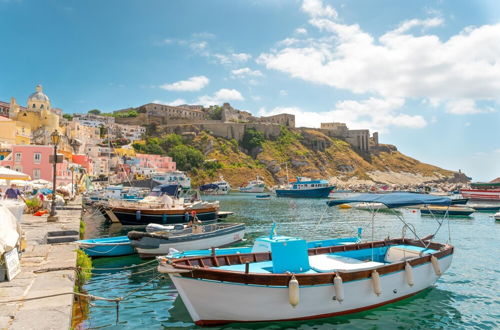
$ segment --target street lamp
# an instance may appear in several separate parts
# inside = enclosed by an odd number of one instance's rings
[[[70,170],[72,174],[71,189],[72,198],[74,198],[76,193],[75,194],[74,178],[74,173],[76,169],[76,167],[71,165]]]
[[[50,135],[52,144],[54,145],[54,149],[53,170],[53,185],[52,200],[50,213],[47,219],[48,222],[54,222],[58,221],[58,217],[56,215],[56,174],[57,168],[56,170],[57,160],[57,147],[60,141],[61,137],[57,130],[53,130],[55,131]]]

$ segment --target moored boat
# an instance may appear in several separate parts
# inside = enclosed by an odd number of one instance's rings
[[[498,204],[469,204],[466,206],[468,206],[475,209],[476,211],[481,212],[496,212],[500,211],[500,205]]]
[[[279,188],[275,190],[277,197],[287,197],[310,198],[327,198],[331,192],[335,187],[329,184],[327,180],[312,180],[306,177],[297,177],[295,181],[290,183],[289,185],[283,188]]]
[[[500,212],[499,212],[494,215],[494,219],[497,221],[500,221]]]
[[[420,210],[421,214],[426,215],[444,215],[448,214],[450,216],[469,216],[476,211],[475,210],[475,209],[465,206],[451,206],[447,207],[443,206],[425,206],[420,208]]]
[[[214,195],[225,195],[229,193],[231,189],[231,187],[229,183],[221,176],[219,181],[218,181],[208,184],[203,185],[199,187],[200,192],[207,194]]]
[[[115,201],[110,201],[105,206],[105,212],[108,218],[115,222],[119,222],[125,225],[146,225],[150,223],[167,224],[187,223],[196,217],[201,221],[213,221],[218,219],[219,201],[208,202],[199,200],[194,195],[189,201],[179,196],[179,185],[163,185],[154,188],[150,194],[142,200],[135,202],[130,202],[121,200]]]
[[[100,257],[121,256],[133,254],[135,253],[134,248],[131,246],[130,241],[127,236],[120,236],[116,237],[98,238],[93,239],[89,239],[76,241],[77,245],[88,255],[92,257]]]
[[[179,185],[182,189],[187,190],[191,188],[191,180],[184,172],[180,171],[172,171],[170,172],[159,172],[152,175],[152,180],[157,183],[163,185]]]
[[[239,188],[240,193],[241,192],[248,193],[260,193],[264,192],[265,188],[265,183],[257,176],[255,180],[252,180],[246,184],[246,185]]]
[[[472,183],[470,189],[461,189],[460,191],[461,195],[465,198],[469,198],[471,200],[481,200],[496,201],[500,201],[500,182],[490,182],[488,183]]]
[[[256,195],[256,199],[259,200],[267,200],[271,199],[271,195],[269,194],[263,194],[259,195]]]
[[[313,319],[353,313],[374,308],[409,297],[433,285],[451,264],[454,249],[452,245],[431,242],[429,237],[421,239],[403,219],[406,228],[415,234],[415,239],[402,238],[356,244],[309,248],[305,240],[299,238],[277,237],[269,240],[270,252],[259,252],[190,257],[163,261],[158,268],[160,272],[169,274],[196,325],[213,325],[237,322],[279,321]],[[449,198],[430,196],[408,196],[373,200],[373,196],[368,196],[365,202],[381,202],[390,208],[421,204],[450,205]],[[329,201],[330,206],[357,201],[363,201],[363,197],[353,200]]]
[[[141,258],[145,258],[168,254],[171,248],[181,251],[207,249],[213,247],[219,247],[228,245],[243,239],[245,230],[244,224],[238,223],[213,223],[215,224],[195,225],[187,227],[180,230],[147,232],[130,231],[128,234],[131,244],[137,251]]]

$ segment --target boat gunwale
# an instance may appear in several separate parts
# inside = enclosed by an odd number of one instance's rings
[[[124,213],[129,213],[134,214],[138,211],[141,211],[141,214],[179,214],[183,215],[186,212],[190,212],[195,211],[198,213],[209,213],[218,211],[219,207],[209,207],[196,209],[184,208],[180,209],[154,208],[125,207],[114,207],[110,206],[109,208],[113,211]]]
[[[384,265],[372,269],[349,272],[330,272],[310,274],[306,273],[285,274],[259,273],[250,273],[212,268],[225,265],[233,265],[272,260],[270,252],[250,253],[226,255],[204,256],[197,256],[171,260],[169,262],[172,267],[180,270],[179,274],[181,277],[247,284],[281,286],[287,286],[292,276],[295,276],[301,285],[313,285],[332,284],[335,276],[341,276],[344,283],[369,278],[373,270],[377,270],[380,275],[384,275],[404,270],[406,263],[416,266],[431,262],[431,257],[434,256],[439,259],[453,254],[454,246],[431,242],[427,248],[437,251],[425,255]],[[423,247],[421,242],[413,240],[401,238],[347,245],[340,245],[328,247],[321,247],[308,249],[308,255],[314,255],[358,250],[404,244],[414,246]]]
[[[159,233],[164,233],[165,231],[150,232],[132,231],[128,232],[137,235],[143,235],[139,238],[128,239],[131,241],[138,241],[143,238],[147,238],[147,237],[156,239],[169,240],[169,241],[178,240],[186,241],[197,240],[203,239],[203,236],[213,236],[213,234],[219,233],[224,231],[228,231],[227,235],[228,234],[238,231],[244,231],[246,228],[244,223],[214,223],[210,224],[204,224],[200,227],[207,226],[214,226],[221,227],[211,231],[198,233],[185,233],[181,235],[171,235],[173,236],[166,235],[162,235]],[[193,238],[186,240],[181,240],[184,238]]]

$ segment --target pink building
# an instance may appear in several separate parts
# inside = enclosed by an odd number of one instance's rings
[[[84,154],[76,154],[72,155],[72,162],[79,165],[86,170],[87,174],[92,176],[94,172],[93,167],[93,162],[91,158]]]
[[[52,182],[53,178],[53,164],[49,163],[49,156],[53,154],[54,151],[53,146],[39,145],[13,145],[11,154],[7,156],[4,160],[0,161],[0,165],[6,167],[22,172],[31,176],[32,180],[43,179]],[[72,172],[69,170],[70,164],[65,158],[63,163],[58,163],[56,167],[56,185],[71,183]]]
[[[141,154],[137,153],[136,156],[138,163],[136,166],[142,168],[152,168],[160,172],[167,172],[176,170],[176,164],[171,157],[162,156],[158,155],[146,154]]]

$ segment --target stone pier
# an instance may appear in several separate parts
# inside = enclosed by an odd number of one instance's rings
[[[0,282],[0,329],[69,329],[71,326],[73,295],[67,295],[21,302],[4,304],[5,301],[25,299],[63,293],[73,292],[75,280],[75,270],[64,270],[35,273],[34,271],[52,268],[76,267],[76,247],[74,243],[68,242],[74,239],[79,231],[79,225],[82,214],[81,197],[77,198],[62,209],[56,211],[60,221],[53,223],[47,221],[47,215],[40,217],[24,214],[21,225],[26,236],[27,246],[25,252],[20,254],[21,272],[11,281]]]

